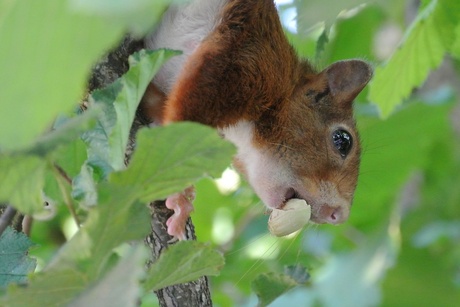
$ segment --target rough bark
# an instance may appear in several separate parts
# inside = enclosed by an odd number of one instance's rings
[[[0,204],[0,238],[4,230],[9,226],[10,226],[14,229],[19,232],[22,231],[22,225],[23,215],[16,211],[17,210],[12,207],[5,204]]]
[[[212,306],[211,298],[208,283],[207,277],[201,277],[199,280],[187,283],[172,286],[161,289],[155,292],[159,300],[161,306]],[[152,251],[153,258],[152,263],[159,257],[162,251],[172,243],[172,237],[168,235],[166,228],[166,222],[173,212],[166,208],[163,201],[155,201],[150,204],[152,232],[146,239],[146,243]],[[186,235],[188,240],[196,240],[193,223],[189,217],[186,227]]]
[[[94,68],[89,84],[89,91],[108,85],[128,70],[128,60],[129,55],[143,47],[143,42],[135,40],[127,36],[120,45],[101,60]],[[208,284],[208,280],[205,276],[196,281],[172,286],[156,291],[161,306],[212,306],[211,297]],[[166,222],[173,212],[166,208],[163,201],[155,201],[150,204],[152,231],[145,240],[146,245],[150,248],[152,257],[149,264],[153,263],[168,246],[175,243],[166,231]],[[146,126],[141,115],[137,114],[132,127],[128,146],[125,159],[126,164],[128,164],[131,156],[135,149],[136,139],[135,141],[136,132],[141,128]],[[186,230],[188,240],[196,240],[194,229],[191,219],[188,219]]]
[[[96,89],[104,87],[113,82],[127,71],[129,67],[128,60],[129,55],[143,48],[143,42],[139,40],[135,40],[130,36],[126,36],[119,46],[100,59],[93,69],[88,85],[88,89],[90,92]]]

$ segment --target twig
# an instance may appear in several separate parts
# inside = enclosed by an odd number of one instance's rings
[[[3,233],[5,229],[9,226],[13,219],[16,214],[17,210],[14,208],[10,206],[8,206],[4,212],[0,217],[0,238]]]
[[[23,220],[22,223],[22,231],[28,236],[30,236],[33,220],[32,216],[29,215],[25,215]]]
[[[54,162],[54,166],[62,177],[71,185],[72,184],[72,180],[67,174],[64,169],[63,169],[58,165],[55,163]]]

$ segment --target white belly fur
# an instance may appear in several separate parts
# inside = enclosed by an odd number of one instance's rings
[[[213,30],[220,20],[220,13],[227,0],[193,0],[185,4],[177,5],[171,5],[165,13],[161,22],[154,32],[145,38],[145,42],[146,48],[151,50],[163,48],[183,51],[182,55],[174,57],[164,64],[161,70],[158,72],[153,81],[156,86],[165,93],[169,93],[178,76],[179,75],[186,60],[194,51],[203,39]]]

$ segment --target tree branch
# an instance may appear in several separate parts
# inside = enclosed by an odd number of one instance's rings
[[[11,226],[12,228],[18,232],[24,231],[23,230],[23,225],[24,215],[19,212],[12,207],[12,206],[8,204],[0,203],[0,225],[1,223],[0,230],[0,237],[4,229],[3,227]],[[12,210],[15,210],[13,215]]]
[[[182,284],[172,286],[161,289],[155,292],[159,300],[161,306],[212,306],[211,297],[207,277],[201,277],[199,280]],[[164,201],[155,201],[150,204],[152,232],[146,239],[146,243],[152,251],[153,259],[152,263],[159,258],[162,251],[173,242],[173,238],[167,233],[166,222],[173,212],[165,207]],[[186,225],[186,236],[188,240],[196,240],[194,229],[191,219],[189,218]]]
[[[0,216],[0,238],[6,228],[8,227],[13,220],[17,212],[16,209],[10,206],[7,206],[4,210]]]

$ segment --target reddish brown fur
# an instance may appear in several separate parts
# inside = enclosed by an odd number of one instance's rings
[[[287,41],[282,30],[276,10],[271,0],[260,1],[229,1],[222,14],[222,22],[191,57],[184,68],[183,73],[179,78],[168,99],[165,115],[165,121],[172,121],[188,120],[200,122],[215,127],[222,127],[236,122],[242,119],[256,121],[274,108],[278,108],[284,99],[290,96],[295,86],[293,79],[298,76],[299,64],[294,51]]]
[[[164,116],[164,110],[166,99],[166,95],[159,90],[152,82],[148,86],[139,106],[139,109],[142,115],[149,121],[158,124],[162,123]]]

